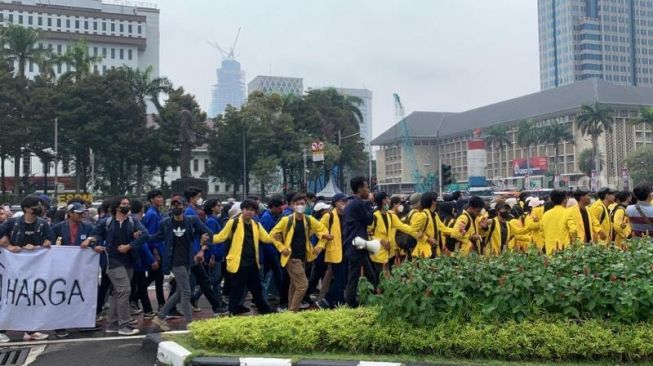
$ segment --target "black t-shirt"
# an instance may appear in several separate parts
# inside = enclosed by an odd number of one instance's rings
[[[500,227],[501,231],[500,236],[501,234],[501,241],[500,245],[502,250],[507,245],[508,237],[508,230],[507,223],[505,222],[499,221],[500,223]]]
[[[591,242],[592,237],[591,234],[591,230],[588,212],[584,209],[580,209],[581,217],[582,215],[583,224],[585,232],[585,242],[587,243]]]
[[[295,220],[293,238],[292,236],[291,248],[292,252],[290,257],[294,259],[306,260],[306,236],[304,224],[304,221]],[[294,220],[291,216],[290,220]],[[304,219],[306,220],[309,218],[305,217]]]
[[[185,234],[186,229],[183,221],[178,221],[173,218],[172,220],[173,234],[173,259],[172,263],[173,267],[178,266],[186,266],[190,265],[189,250],[191,244]]]
[[[256,253],[253,234],[252,223],[244,223],[244,237],[241,255],[240,268],[248,268],[256,266]],[[238,222],[234,222],[235,225]]]
[[[24,226],[24,234],[21,241],[21,242],[17,244],[22,247],[28,244],[32,244],[34,245],[37,243],[36,238],[37,240],[36,233],[36,222],[33,223],[25,223]]]
[[[132,234],[129,230],[130,224],[128,218],[121,223],[117,221],[110,223],[113,231],[113,242],[110,247],[108,252],[109,260],[109,268],[116,268],[121,266],[130,267],[132,266],[133,259],[131,250],[124,254],[120,253],[117,249],[119,245],[129,244],[131,241]]]

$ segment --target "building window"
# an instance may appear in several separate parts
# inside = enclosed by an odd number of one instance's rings
[[[93,30],[96,31],[98,30],[98,26],[97,21],[94,21],[93,24]]]
[[[99,71],[99,68],[97,64],[95,64],[94,67],[94,72],[96,75]]]
[[[193,162],[193,171],[198,172],[199,170],[199,161],[198,159],[194,159]]]
[[[105,58],[107,57],[107,50],[108,49],[104,48],[102,50],[102,57]]]
[[[106,31],[107,27],[106,26],[106,22],[103,22],[102,25],[102,31]]]
[[[28,25],[32,25],[33,23],[33,18],[32,16],[28,16]]]
[[[1,13],[0,11],[0,22],[4,22],[4,13]]]
[[[107,66],[105,65],[103,65],[102,69],[102,73],[103,75],[107,73]]]
[[[57,46],[57,52],[60,56],[62,53],[62,46],[63,45],[59,44]]]
[[[47,25],[48,27],[52,27],[52,18],[48,17],[47,20]]]
[[[87,30],[89,29],[89,25],[88,21],[84,21],[84,29]]]
[[[209,161],[210,160],[206,159],[204,161],[204,172],[206,172],[208,170],[209,166]]]
[[[128,51],[128,60],[132,60],[133,56],[133,52],[130,48]]]
[[[122,33],[124,32],[124,26],[121,22],[121,24],[119,24],[119,32]]]
[[[124,60],[124,49],[121,48],[119,51],[119,56],[120,60]]]
[[[94,52],[93,50],[94,56],[98,56],[98,47],[94,47]]]
[[[66,19],[66,28],[70,28],[71,26],[70,19]]]
[[[44,25],[43,24],[43,19],[42,17],[38,17],[37,20],[37,24],[40,26]]]
[[[77,29],[77,31],[80,27],[80,22],[79,20],[75,20],[75,29]]]
[[[62,66],[61,64],[57,64],[57,73],[60,74],[62,73]]]
[[[111,48],[111,59],[115,59],[115,48]]]
[[[128,33],[131,34],[133,30],[132,26],[130,23],[128,26]]]
[[[115,23],[112,22],[111,25],[111,32],[115,32]]]
[[[57,27],[60,28],[61,28],[61,19],[59,18],[57,18]]]
[[[142,33],[142,27],[139,23],[138,28],[138,34],[141,35]]]
[[[23,17],[24,16],[20,15],[18,17],[18,22],[19,24],[23,24]]]

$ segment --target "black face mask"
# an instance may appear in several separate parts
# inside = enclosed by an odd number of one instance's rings
[[[124,214],[128,214],[130,210],[130,206],[120,206],[119,208],[120,212]]]
[[[36,216],[40,216],[42,213],[42,208],[40,207],[36,208],[33,208],[32,210],[34,215]]]
[[[178,216],[182,215],[183,209],[182,207],[173,207],[172,209],[172,213],[174,216]]]
[[[503,212],[500,212],[500,216],[505,219],[509,219],[511,216],[510,212],[505,211],[501,211]]]

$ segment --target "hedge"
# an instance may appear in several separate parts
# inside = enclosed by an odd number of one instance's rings
[[[592,246],[576,246],[553,256],[546,256],[534,253],[506,253],[500,256],[484,257],[473,255],[466,257],[442,257],[406,263],[394,269],[390,277],[381,281],[379,295],[372,294],[368,283],[362,280],[360,286],[362,303],[379,306],[383,320],[399,318],[417,325],[428,324],[434,325],[452,317],[467,319],[474,316],[481,316],[491,320],[514,320],[535,319],[547,316],[565,319],[608,319],[625,323],[647,321],[653,317],[653,244],[650,240],[630,242],[630,250],[623,251],[614,247]]]
[[[377,307],[277,314],[253,317],[240,317],[220,318],[194,322],[189,325],[194,347],[203,349],[215,354],[232,353],[293,355],[324,352],[344,354],[432,356],[448,358],[481,358],[506,360],[589,361],[638,361],[653,360],[653,324],[647,323],[624,324],[598,320],[579,322],[549,319],[497,322],[488,323],[482,319],[473,319],[468,322],[452,319],[430,326],[414,326],[400,320],[380,320]]]

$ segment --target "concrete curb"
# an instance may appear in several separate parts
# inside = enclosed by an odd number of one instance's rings
[[[188,363],[192,366],[433,366],[436,364],[428,364],[384,362],[355,361],[313,360],[300,360],[293,363],[291,359],[279,358],[231,357],[196,357]],[[143,341],[142,350],[148,354],[152,359],[156,359],[164,365],[179,366],[184,366],[184,363],[191,354],[189,351],[175,342],[167,341],[162,338],[160,333],[155,333],[147,336]]]

